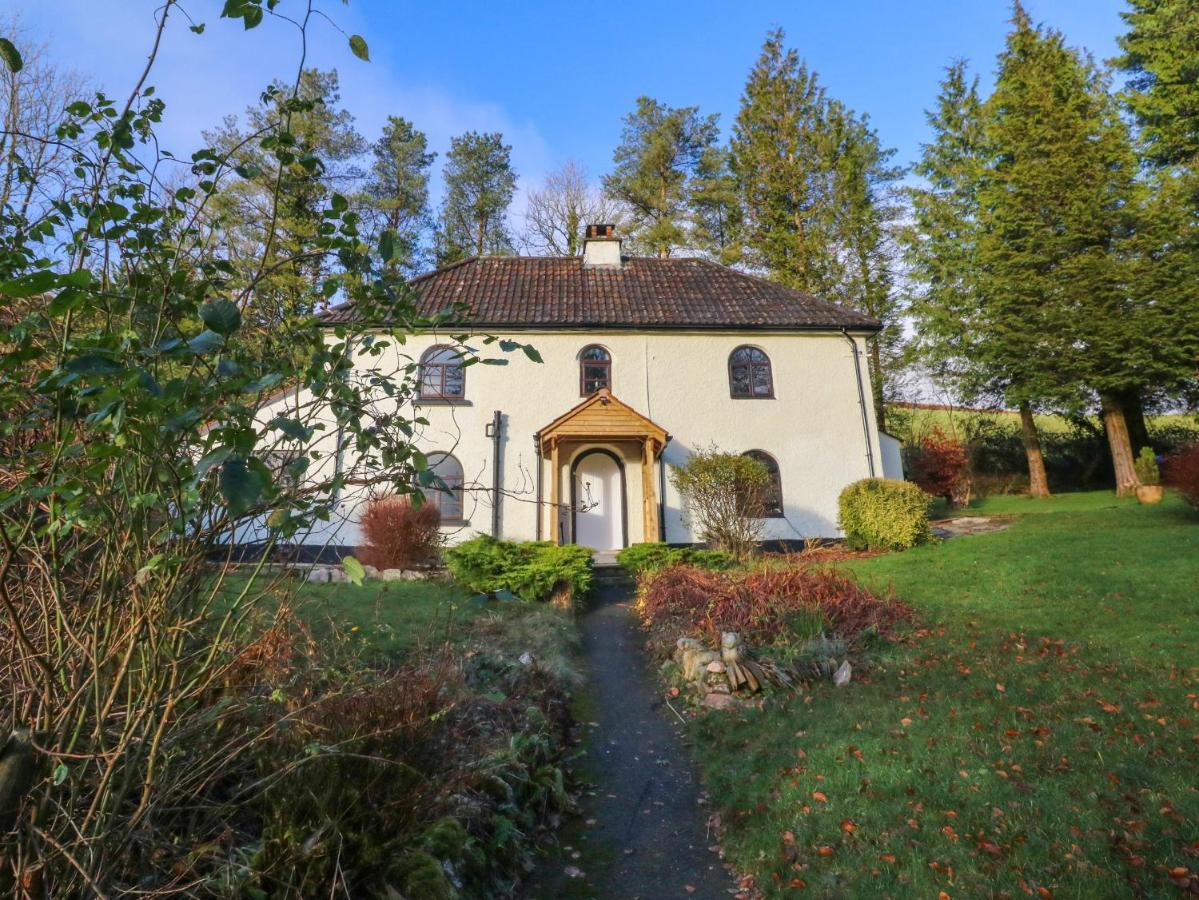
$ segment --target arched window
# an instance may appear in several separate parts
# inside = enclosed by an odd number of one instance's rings
[[[772,372],[769,357],[760,349],[750,346],[742,346],[735,349],[730,355],[728,363],[730,387],[731,398],[773,398]]]
[[[439,509],[443,523],[461,522],[464,518],[464,486],[463,467],[453,455],[446,453],[433,453],[428,456],[429,470],[438,480],[422,490],[427,502]]]
[[[439,345],[428,348],[422,356],[420,362],[420,398],[438,400],[460,400],[464,398],[465,375],[463,367],[461,354],[452,347]]]
[[[784,513],[780,471],[776,460],[769,454],[760,450],[749,450],[742,455],[760,462],[766,469],[770,477],[770,483],[765,500],[765,517],[782,517]]]
[[[606,349],[598,345],[591,345],[584,348],[579,355],[580,365],[580,382],[581,396],[589,396],[599,390],[605,388],[611,389],[611,356]]]

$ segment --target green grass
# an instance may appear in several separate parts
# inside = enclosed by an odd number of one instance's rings
[[[694,727],[711,794],[723,809],[729,857],[771,896],[797,896],[802,884],[813,896],[1023,896],[1043,888],[1057,897],[1179,896],[1168,870],[1199,866],[1199,702],[1199,520],[1174,499],[1154,508],[1116,500],[1112,494],[1084,494],[1039,501],[1007,497],[984,502],[977,512],[1021,516],[1009,530],[856,562],[851,567],[873,588],[894,590],[918,610],[921,630],[882,658],[878,667],[843,690],[821,683],[807,696],[770,700],[762,711],[703,719]]]
[[[271,618],[284,602],[305,622],[317,642],[339,642],[362,654],[369,661],[380,663],[398,662],[417,651],[432,649],[447,643],[458,645],[485,639],[490,650],[519,654],[530,648],[568,682],[575,680],[572,657],[576,637],[572,617],[548,605],[513,601],[483,601],[447,580],[400,582],[367,581],[363,585],[341,584],[311,584],[289,576],[263,577],[254,590],[257,622]],[[222,593],[232,596],[244,587],[245,576],[232,575],[227,577]]]
[[[955,434],[976,420],[990,420],[1015,433],[1020,431],[1019,412],[1002,410],[982,411],[967,409],[929,409],[900,406],[889,406],[888,415],[894,418],[894,427],[898,430],[907,430],[918,435],[926,433],[934,427],[939,427],[948,434]],[[1153,415],[1145,417],[1150,430],[1173,426],[1199,430],[1199,419],[1192,413]],[[1069,433],[1075,428],[1070,421],[1059,415],[1038,413],[1033,416],[1039,431],[1044,434]],[[1097,427],[1102,427],[1097,417],[1090,417],[1090,421]]]

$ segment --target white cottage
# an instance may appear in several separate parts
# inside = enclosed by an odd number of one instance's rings
[[[771,471],[776,486],[764,538],[786,543],[837,535],[837,497],[846,484],[866,476],[897,476],[876,425],[866,372],[865,344],[880,324],[863,314],[702,259],[625,257],[612,225],[589,226],[581,258],[476,257],[421,276],[411,282],[426,315],[460,304],[470,312],[452,331],[508,336],[536,347],[543,364],[514,353],[509,365],[461,367],[444,334],[421,334],[361,363],[397,370],[415,360],[422,366],[417,411],[429,424],[417,440],[452,493],[433,492],[448,541],[485,533],[513,540],[540,539],[610,550],[640,542],[694,543],[682,500],[667,475],[695,450],[708,447],[755,456]],[[306,538],[313,544],[351,548],[359,542],[357,518],[368,497],[349,493],[341,499],[342,520]],[[324,314],[329,326],[353,320],[356,311],[348,304]]]

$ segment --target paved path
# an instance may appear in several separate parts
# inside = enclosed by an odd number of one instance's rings
[[[734,883],[710,848],[716,837],[708,834],[708,807],[701,803],[701,793],[681,731],[681,723],[665,705],[660,683],[643,648],[645,638],[635,624],[631,606],[631,589],[623,583],[601,583],[593,593],[592,607],[579,619],[591,693],[584,716],[593,720],[582,765],[583,775],[594,787],[594,793],[583,798],[582,825],[563,835],[563,843],[573,848],[563,859],[549,859],[527,894],[531,897],[589,897],[615,900],[665,898],[728,899]]]

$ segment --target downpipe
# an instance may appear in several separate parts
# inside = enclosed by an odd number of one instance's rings
[[[847,329],[843,328],[839,332],[850,344],[852,350],[863,432],[865,443],[869,478],[876,478],[876,472],[869,427],[868,411],[862,377],[860,355],[858,346],[855,339],[849,334]]]

